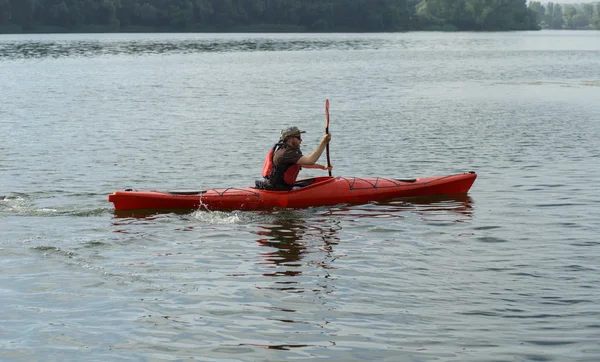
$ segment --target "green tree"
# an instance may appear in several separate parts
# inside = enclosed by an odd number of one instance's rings
[[[562,8],[560,4],[555,4],[554,7],[554,11],[552,16],[551,27],[554,29],[560,29],[563,27],[564,23],[564,17]]]
[[[202,24],[207,25],[212,23],[212,18],[214,14],[214,11],[211,0],[195,0],[194,4],[193,2],[195,19],[198,23]]]
[[[581,29],[586,28],[590,25],[590,21],[586,14],[582,13],[577,13],[572,17],[571,21],[571,25],[573,29]]]
[[[463,30],[506,30],[535,29],[538,22],[560,28],[564,19],[559,5],[553,4],[545,9],[536,0],[527,7],[525,0],[0,0],[0,23],[3,29],[23,29],[27,31],[48,26],[70,29],[120,30],[120,26],[127,28],[139,26],[163,30],[215,29],[230,30],[245,26],[264,25],[302,29],[313,31],[392,31],[414,29],[441,28]],[[578,14],[585,14],[592,24],[597,17],[597,8],[589,5],[573,14],[567,13],[570,27],[580,26],[583,20]]]
[[[144,3],[139,9],[136,15],[140,18],[140,25],[153,26],[157,26],[157,12],[156,8],[152,5],[148,3]]]
[[[32,26],[35,12],[37,5],[38,5],[37,0],[9,0],[9,4],[11,16],[10,17],[11,23],[18,25],[24,28],[24,29],[28,29]]]
[[[102,0],[99,6],[99,12],[98,14],[99,24],[104,25],[116,25],[118,28],[118,21],[116,15],[116,6],[115,1],[119,0]]]
[[[529,9],[533,12],[535,13],[535,21],[537,24],[541,24],[543,25],[545,23],[544,18],[546,12],[546,8],[538,1],[533,1],[529,3]]]
[[[465,12],[465,1],[445,0],[422,0],[417,6],[417,15],[422,17],[423,19],[431,21],[433,23],[455,23],[460,18],[460,14]]]
[[[172,0],[168,6],[169,19],[170,25],[176,28],[184,29],[189,27],[192,23],[194,18],[194,14],[192,2],[188,0]]]
[[[576,11],[575,7],[569,5],[564,7],[563,16],[567,26],[570,29],[574,29],[573,22],[573,18],[577,13],[577,9]]]
[[[115,15],[119,22],[121,26],[126,27],[132,24],[135,20],[135,15],[136,5],[138,9],[140,4],[135,0],[120,0],[116,9],[116,13]]]
[[[0,0],[0,26],[3,25],[7,25],[10,23],[11,17],[11,11],[10,4],[9,0]]]
[[[600,3],[595,3],[594,6],[593,14],[590,20],[591,25],[596,29],[600,30]]]
[[[550,2],[547,6],[546,9],[545,23],[552,29],[561,29],[564,24],[564,18],[562,9],[561,5]]]
[[[590,3],[586,3],[582,5],[583,11],[583,12],[587,17],[588,19],[592,19],[594,15],[594,4]]]
[[[63,0],[59,0],[52,3],[46,3],[44,7],[46,12],[46,19],[45,23],[48,25],[53,25],[57,26],[70,27],[74,25],[71,19],[71,14],[69,9],[66,4]]]
[[[546,12],[544,15],[544,23],[547,24],[548,27],[550,27],[552,22],[552,15],[554,11],[554,4],[553,2],[549,2],[546,7]]]

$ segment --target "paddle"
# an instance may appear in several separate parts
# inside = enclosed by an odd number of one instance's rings
[[[326,110],[326,134],[329,134],[329,130],[328,132],[329,126],[330,117],[329,114],[329,101],[327,98],[326,100],[325,106]],[[329,168],[331,166],[329,148],[329,142],[326,146],[327,168],[328,167]],[[329,176],[332,176],[332,173],[330,169],[328,170]]]

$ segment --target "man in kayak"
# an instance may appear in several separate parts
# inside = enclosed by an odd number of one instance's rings
[[[256,182],[256,188],[279,191],[288,191],[292,189],[301,168],[316,168],[324,170],[331,170],[332,166],[327,167],[316,163],[322,154],[331,139],[331,134],[324,134],[318,147],[308,155],[304,156],[300,150],[302,139],[301,134],[306,133],[294,126],[282,130],[279,142],[275,145],[267,155],[264,163],[262,175],[266,180]]]

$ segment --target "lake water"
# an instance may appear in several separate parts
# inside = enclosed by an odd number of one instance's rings
[[[230,361],[284,360],[405,361],[596,361],[600,356],[600,69],[600,32],[570,31],[496,33],[298,34],[130,34],[0,35],[0,361],[142,361],[175,360]],[[195,212],[131,218],[115,215],[106,195],[118,189],[194,189],[249,186],[259,177],[265,153],[277,139],[281,129],[294,124],[307,130],[302,149],[312,151],[324,132],[324,101],[331,99],[331,156],[335,175],[407,178],[475,171],[480,175],[467,196],[405,200],[370,204],[265,212]],[[304,170],[302,176],[324,175],[324,171]]]

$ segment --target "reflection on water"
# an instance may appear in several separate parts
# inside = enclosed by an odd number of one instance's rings
[[[276,249],[273,251],[268,251],[263,253],[266,263],[270,264],[279,265],[285,264],[290,267],[297,267],[301,265],[297,263],[301,260],[302,256],[306,249],[306,245],[302,242],[300,234],[307,228],[302,221],[284,223],[280,225],[274,225],[270,226],[262,225],[263,230],[256,233],[262,237],[256,241],[262,246]],[[266,276],[289,275],[300,275],[302,271],[296,270],[292,270],[286,269],[285,271],[266,274],[262,274]]]
[[[467,222],[472,220],[474,209],[474,203],[470,196],[466,194],[461,195],[443,196],[438,196],[419,198],[411,201],[413,209],[412,212],[421,216],[423,221],[456,223],[457,222]]]
[[[368,219],[379,225],[389,226],[393,220],[401,221],[409,215],[419,215],[424,222],[439,224],[468,222],[472,219],[473,201],[468,195],[450,196],[423,197],[417,198],[385,201],[360,205],[351,205],[309,210],[281,210],[270,213],[269,223],[261,223],[254,233],[258,235],[257,243],[265,249],[261,254],[262,276],[278,278],[273,283],[258,289],[273,289],[297,293],[311,291],[317,294],[330,293],[335,289],[329,270],[334,269],[334,262],[339,256],[334,249],[340,242],[339,234],[342,230],[342,224]],[[302,276],[312,276],[313,283],[309,285],[304,284]]]
[[[286,351],[291,349],[294,348],[298,348],[309,347],[313,345],[301,344],[294,345],[288,344],[276,345],[256,344],[250,344],[242,343],[244,344],[239,344],[239,346],[250,346],[263,347],[269,349],[282,350]]]
[[[0,41],[0,59],[44,58],[48,57],[57,58],[82,56],[86,57],[112,55],[184,54],[212,52],[212,53],[227,52],[282,51],[304,51],[333,49],[342,50],[377,49],[382,42],[371,39],[331,39],[327,40],[305,39],[252,38],[236,39],[198,38],[185,40],[179,39],[157,40],[146,39],[82,40],[60,41],[53,40],[39,41]]]
[[[327,270],[333,268],[332,264],[336,258],[333,247],[341,241],[335,234],[342,228],[337,225],[327,225],[326,220],[311,220],[307,222],[302,212],[291,210],[285,210],[277,213],[276,219],[269,224],[260,224],[260,230],[255,232],[259,237],[257,241],[259,245],[268,249],[261,253],[263,259],[262,263],[269,270],[262,275],[269,277],[296,277],[305,274],[317,274],[329,279],[330,275]],[[299,288],[297,280],[287,278],[283,280],[274,282],[280,285],[274,289],[298,292],[304,292],[306,288]],[[316,289],[320,292],[327,291],[327,286],[323,285]]]
[[[167,214],[183,215],[190,214],[192,211],[188,209],[170,209],[166,210],[152,209],[123,210],[113,210],[113,214],[116,219],[123,218],[148,218],[156,215]]]
[[[406,198],[391,200],[380,201],[362,205],[352,205],[329,209],[329,215],[344,216],[350,217],[353,220],[364,218],[377,218],[402,219],[409,213],[422,215],[424,220],[430,220],[457,222],[464,222],[470,220],[472,216],[474,205],[472,198],[467,194],[458,194],[460,195],[437,196],[432,196],[413,198]]]

